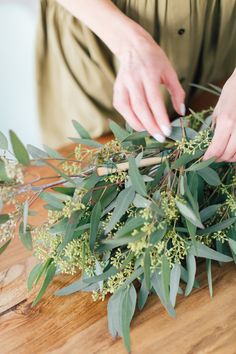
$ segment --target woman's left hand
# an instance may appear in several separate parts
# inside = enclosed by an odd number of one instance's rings
[[[212,142],[205,154],[204,161],[212,157],[216,157],[216,161],[236,162],[236,68],[233,73],[227,81],[223,87],[220,97],[216,106],[213,113],[213,121],[216,125],[214,134]]]

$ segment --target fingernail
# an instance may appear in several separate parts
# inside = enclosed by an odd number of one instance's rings
[[[165,141],[165,137],[162,135],[158,133],[152,136],[159,142],[162,143]]]
[[[166,125],[161,125],[161,127],[160,125],[161,129],[165,136],[169,137],[171,134],[171,127]]]
[[[186,108],[184,103],[183,102],[180,106],[180,112],[182,116],[185,116],[186,112]]]

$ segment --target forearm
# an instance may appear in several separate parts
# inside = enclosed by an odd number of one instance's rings
[[[77,18],[91,29],[109,48],[118,57],[132,45],[133,46],[138,45],[138,42],[142,41],[148,34],[142,27],[125,15],[109,0],[58,0],[58,2],[70,12],[73,16]]]

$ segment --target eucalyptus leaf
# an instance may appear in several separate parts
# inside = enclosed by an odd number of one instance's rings
[[[146,196],[147,194],[145,183],[140,173],[135,160],[132,156],[128,159],[129,165],[129,174],[131,181],[132,185],[136,192],[142,196]]]
[[[212,263],[211,259],[206,259],[206,268],[207,272],[208,284],[209,292],[211,297],[213,296],[213,292],[212,277]]]
[[[52,262],[46,272],[45,277],[45,278],[39,292],[36,297],[32,304],[32,307],[34,307],[41,299],[50,283],[54,277],[56,272],[56,268],[54,264]]]
[[[10,220],[10,218],[8,214],[0,214],[0,225],[5,223]]]
[[[162,257],[162,267],[161,269],[162,281],[164,292],[165,301],[168,303],[170,300],[169,288],[170,278],[170,266],[168,258],[164,255]]]
[[[198,171],[198,173],[205,181],[207,183],[212,186],[219,186],[221,183],[221,181],[217,172],[211,168],[210,167],[206,167],[203,169]]]
[[[129,187],[121,191],[117,198],[116,203],[115,209],[114,210],[110,221],[105,231],[107,233],[109,233],[119,221],[122,216],[126,213],[130,205],[133,201],[135,196],[135,192],[133,188],[131,187]]]
[[[16,158],[19,163],[26,166],[30,164],[30,160],[29,155],[26,149],[23,144],[15,133],[11,130],[10,129],[9,135],[10,133],[10,138],[14,154]]]
[[[146,287],[145,282],[143,279],[141,287],[138,294],[138,307],[141,311],[145,305],[149,295],[149,292],[147,288]]]
[[[216,224],[212,225],[208,227],[203,230],[199,230],[197,233],[199,234],[197,235],[203,235],[212,233],[220,231],[225,229],[229,227],[235,223],[236,223],[236,217],[232,217]]]
[[[0,149],[4,150],[8,150],[8,141],[5,135],[0,131]]]
[[[4,252],[9,245],[11,241],[11,239],[8,240],[8,241],[3,244],[0,248],[0,255]]]
[[[186,288],[185,292],[185,296],[188,296],[191,292],[193,288],[195,279],[196,271],[196,261],[194,256],[192,253],[188,253],[186,257],[187,268],[188,274],[188,279]]]
[[[89,240],[90,245],[90,249],[93,251],[95,245],[96,239],[98,233],[100,220],[102,212],[101,204],[102,203],[98,202],[93,209],[91,214],[90,231],[90,242]]]
[[[27,226],[26,226],[24,231],[24,224],[22,221],[19,227],[19,236],[22,243],[28,250],[32,250],[33,246],[32,245],[32,238],[30,228]]]
[[[200,242],[197,242],[197,251],[193,248],[192,247],[191,253],[196,256],[199,257],[215,260],[221,262],[231,262],[233,259],[230,257],[220,253],[212,249],[205,245]]]
[[[74,138],[70,137],[72,138],[68,138],[72,141],[78,144],[80,144],[94,148],[100,148],[104,145],[94,140],[78,138]]]
[[[176,203],[177,206],[181,214],[194,225],[200,228],[204,228],[203,224],[202,224],[201,220],[199,220],[197,216],[194,212],[189,205],[183,203],[177,200]]]
[[[186,171],[198,171],[203,169],[211,165],[216,159],[217,158],[213,157],[205,161],[202,161],[196,164],[194,164],[187,169]]]
[[[121,322],[122,334],[124,341],[125,346],[128,352],[132,351],[131,350],[130,337],[130,324],[134,314],[136,305],[137,298],[137,294],[135,289],[133,285],[130,285],[125,291],[121,309],[122,313]]]
[[[74,120],[72,120],[73,125],[79,135],[82,139],[91,139],[90,135],[86,130],[78,121]]]
[[[114,121],[110,121],[110,122],[109,126],[114,135],[118,141],[123,141],[131,135],[126,131],[126,130],[121,127],[116,123]]]
[[[151,287],[151,264],[150,249],[148,248],[146,248],[144,256],[144,275],[145,285],[148,291]]]
[[[177,294],[178,292],[180,280],[181,271],[181,267],[179,263],[176,263],[172,268],[170,274],[170,301],[173,307],[175,307]]]

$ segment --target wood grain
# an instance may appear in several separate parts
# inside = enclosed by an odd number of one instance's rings
[[[35,261],[30,252],[26,251],[16,237],[5,253],[1,256],[0,267],[0,354],[10,353],[25,354],[45,353],[56,354],[94,354],[103,353],[108,354],[125,353],[122,340],[112,340],[108,333],[107,326],[106,311],[107,301],[94,303],[89,293],[79,293],[66,297],[57,297],[53,295],[56,290],[70,283],[77,277],[65,276],[60,276],[55,279],[40,303],[34,308],[30,308],[36,291],[30,294],[26,290],[26,278]],[[222,267],[215,264],[213,268],[214,298],[210,299],[208,290],[204,264],[202,264],[198,276],[200,284],[200,289],[196,289],[189,297],[179,297],[177,304],[177,318],[173,319],[169,317],[157,298],[151,297],[147,305],[142,312],[137,311],[131,328],[132,353],[141,354],[232,354],[236,354],[236,273],[234,264],[228,264]],[[39,223],[45,218],[45,214],[41,210],[37,219]],[[47,171],[43,169],[41,174],[46,175]],[[70,152],[71,146],[63,151]],[[40,211],[40,203],[35,208]]]

